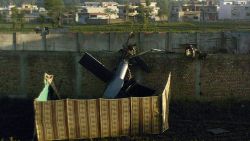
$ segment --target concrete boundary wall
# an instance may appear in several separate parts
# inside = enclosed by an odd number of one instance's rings
[[[250,95],[250,57],[247,55],[208,55],[207,60],[194,60],[187,58],[183,55],[177,54],[153,53],[142,56],[146,63],[147,62],[151,69],[152,73],[146,73],[139,69],[131,68],[133,76],[143,85],[156,89],[158,94],[162,93],[169,71],[172,75],[172,96],[186,96],[209,97],[221,97],[236,96],[245,97]],[[0,52],[0,97],[4,96],[17,97],[35,97],[39,94],[43,87],[43,74],[46,72],[55,75],[55,82],[63,97],[74,98],[97,98],[101,97],[105,88],[106,84],[97,78],[91,73],[78,64],[81,54],[69,52],[40,52],[9,51]],[[108,69],[113,70],[118,62],[117,59],[119,58],[118,53],[102,51],[103,52],[92,52],[90,53],[103,63]]]
[[[43,37],[39,34],[33,33],[16,33],[10,34],[4,33],[0,33],[0,40],[1,44],[0,46],[0,50],[13,50],[36,51],[67,51],[71,52],[92,51],[117,51],[121,49],[124,42],[126,42],[129,33],[109,32],[102,32],[98,33],[94,32],[82,33],[77,33],[65,32],[63,33],[53,33],[49,34],[45,37]],[[225,53],[242,54],[248,54],[250,51],[250,32],[222,32],[214,33],[210,32],[206,33],[177,33],[155,32],[145,32],[141,33],[136,33],[135,38],[130,42],[137,43],[138,49],[141,51],[150,50],[148,49],[155,48],[170,51],[179,52],[183,52],[184,50],[181,46],[181,44],[192,43],[197,43],[198,46],[202,51],[210,53],[216,53],[221,52]]]

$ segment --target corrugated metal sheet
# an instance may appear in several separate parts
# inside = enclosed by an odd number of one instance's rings
[[[163,92],[161,95],[162,101],[161,99],[162,104],[161,108],[162,112],[162,130],[164,131],[168,129],[169,127],[168,121],[169,109],[170,93],[171,77],[171,73],[168,78],[168,80]]]
[[[168,81],[168,82],[161,96],[141,97],[134,97],[118,99],[102,99],[80,100],[68,99],[43,102],[36,101],[34,102],[35,110],[35,114],[36,128],[39,141],[48,140],[78,139],[94,138],[126,136],[148,134],[158,134],[168,129],[169,98],[170,86],[170,75]]]

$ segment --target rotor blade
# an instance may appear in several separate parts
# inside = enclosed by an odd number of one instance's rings
[[[81,65],[89,71],[91,72],[100,79],[105,82],[107,82],[111,80],[113,75],[114,74],[110,71],[101,63],[91,55],[88,53],[86,51],[84,55],[79,62]]]
[[[149,67],[145,62],[146,61],[142,60],[139,56],[135,57],[134,57],[130,59],[130,61],[133,65],[133,62],[136,66],[137,65],[146,72],[149,73],[150,72],[150,68]]]
[[[155,92],[155,90],[142,85],[137,83],[136,81],[134,84],[130,86],[127,90],[128,95],[131,96],[139,97],[152,96]]]
[[[130,79],[132,80],[125,81],[125,82],[122,89],[121,90],[118,96],[116,97],[119,98],[130,97],[132,96],[137,97],[152,96],[155,92],[155,90],[142,85],[138,83],[137,83],[135,79]]]
[[[151,52],[151,50],[148,50],[143,52],[136,54],[138,55],[136,55],[131,58],[141,56],[149,52]]]
[[[150,52],[167,52],[165,50],[157,49],[153,49],[155,48],[149,50],[142,52],[141,52],[131,57],[131,58],[138,57]]]

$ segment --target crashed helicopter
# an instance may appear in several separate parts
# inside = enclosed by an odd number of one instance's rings
[[[120,52],[121,54],[117,68],[113,71],[108,70],[103,64],[96,59],[89,53],[85,52],[79,63],[85,68],[91,72],[101,80],[107,83],[107,86],[102,97],[98,99],[61,99],[53,81],[54,75],[44,74],[44,82],[45,86],[39,96],[34,100],[35,120],[36,134],[38,141],[51,140],[63,140],[82,139],[101,138],[110,137],[133,136],[145,134],[158,134],[162,133],[168,129],[168,120],[171,74],[166,78],[167,82],[161,94],[156,95],[155,90],[139,84],[132,76],[129,68],[130,64],[137,65],[145,71],[150,72],[148,65],[143,60],[140,56],[148,52],[157,51],[159,50],[154,49],[136,54],[136,44],[129,43],[129,40],[135,36],[131,33]]]
[[[105,82],[108,83],[106,88],[104,92],[103,98],[118,98],[134,96],[140,97],[143,96],[151,96],[154,94],[155,90],[147,87],[140,84],[131,76],[131,72],[129,68],[129,64],[136,65],[143,69],[144,71],[149,72],[150,72],[150,70],[148,66],[140,57],[140,55],[147,53],[148,51],[138,54],[136,54],[136,44],[133,44],[129,43],[129,40],[134,37],[134,33],[130,33],[126,42],[123,46],[124,47],[120,50],[121,56],[118,66],[115,70],[116,71],[112,72],[106,68],[103,64],[96,59],[90,54],[86,52],[79,62],[82,66],[91,72],[100,79]],[[152,50],[150,51],[154,51],[156,50]]]

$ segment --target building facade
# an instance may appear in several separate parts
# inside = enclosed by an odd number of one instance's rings
[[[234,0],[222,0],[220,1],[219,14],[219,20],[250,20],[250,1],[246,0],[238,0],[240,1]]]
[[[218,6],[212,1],[204,1],[200,2],[198,1],[196,2],[191,2],[187,4],[179,5],[172,6],[171,9],[170,18],[168,18],[172,21],[193,21],[197,22],[201,21],[205,21],[209,22],[210,21],[214,21],[218,20],[218,11],[217,13]]]
[[[103,20],[118,19],[119,17],[118,15],[119,11],[118,7],[118,3],[114,2],[85,2],[80,13],[79,14],[79,22],[85,24],[86,24],[88,20]]]

